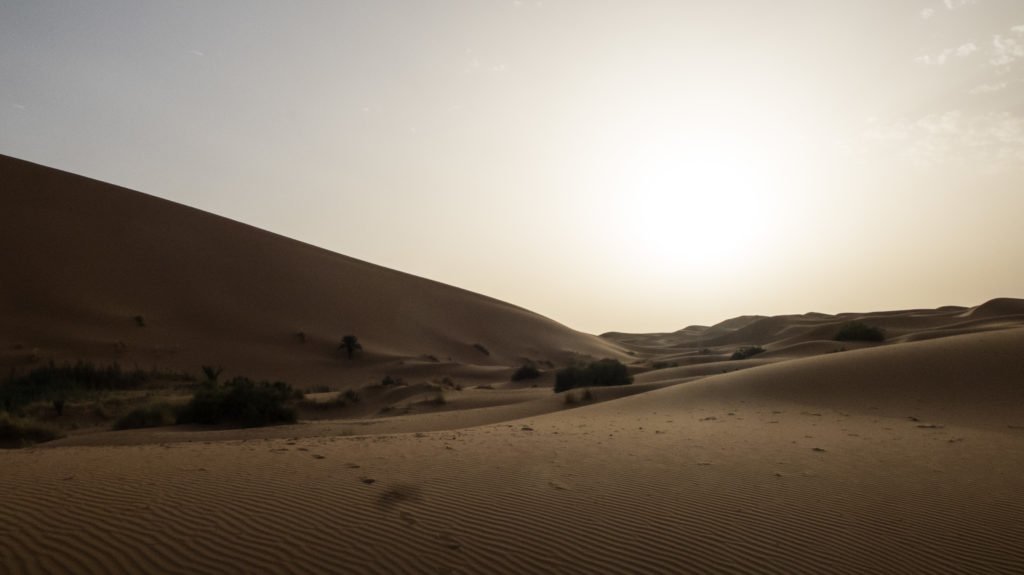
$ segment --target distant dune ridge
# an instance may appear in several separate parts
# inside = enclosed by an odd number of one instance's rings
[[[575,354],[625,357],[616,344],[574,330],[521,308],[454,287],[366,263],[166,200],[0,155],[0,239],[4,246],[0,258],[5,280],[0,285],[0,341],[6,344],[1,361],[14,364],[27,355],[49,359],[86,359],[194,370],[201,364],[223,365],[231,371],[307,384],[334,383],[360,371],[350,368],[417,359],[486,367],[519,365],[528,360],[564,363]],[[335,349],[345,334],[357,335],[365,350],[357,365],[339,361]]]
[[[64,439],[21,450],[0,450],[0,572],[5,573],[610,573],[1024,573],[1024,299],[1001,298],[973,307],[837,314],[751,315],[668,333],[589,336],[507,303],[361,262],[167,201],[1,156],[0,357],[4,368],[24,369],[50,359],[87,359],[195,370],[201,362],[302,384],[330,383],[340,390],[391,372],[409,379],[344,416],[302,419],[298,424],[247,430],[176,426],[128,431],[78,430]],[[551,365],[609,356],[629,364],[634,384],[552,394]],[[480,385],[445,388],[445,400],[398,413],[389,402],[413,401],[442,374]],[[335,349],[343,334],[358,334],[366,353],[351,362]],[[532,360],[543,366],[543,377],[512,383],[510,367]],[[836,340],[855,321],[862,337],[883,329],[884,341]],[[747,359],[732,359],[739,348],[757,348]]]

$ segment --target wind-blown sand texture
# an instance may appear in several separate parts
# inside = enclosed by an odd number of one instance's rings
[[[1000,299],[975,307],[859,314],[746,317],[669,334],[580,334],[513,306],[336,255],[183,207],[21,162],[3,160],[4,181],[20,182],[24,193],[3,193],[3,202],[53,211],[49,229],[69,228],[74,241],[15,238],[33,227],[31,210],[1,216],[4,242],[22,247],[21,258],[4,251],[3,313],[16,319],[0,335],[7,362],[24,362],[27,348],[47,357],[104,359],[101,342],[146,330],[132,346],[144,347],[174,336],[181,348],[160,358],[187,367],[207,349],[225,354],[256,376],[281,374],[298,385],[331,375],[356,384],[420,353],[451,353],[453,359],[408,372],[411,386],[448,369],[495,388],[450,390],[447,405],[384,418],[374,411],[396,398],[381,398],[362,415],[250,430],[171,428],[78,434],[35,448],[0,452],[0,573],[546,573],[1024,573],[1024,300]],[[132,265],[144,266],[146,250],[174,259],[166,242],[200,233],[213,242],[196,265],[210,272],[248,254],[230,273],[250,273],[255,261],[293,262],[305,283],[275,282],[257,304],[242,304],[262,283],[209,276],[214,285],[166,276],[114,262],[94,263],[122,237],[138,243]],[[568,351],[624,359],[637,375],[632,386],[594,389],[594,401],[569,404],[551,389],[550,371],[536,388],[507,381],[521,354],[566,364]],[[375,354],[362,369],[320,351],[291,357],[287,329],[302,322],[328,348],[336,323],[358,327]],[[412,332],[373,331],[375,311],[332,299],[336,290],[408,302]],[[890,337],[883,345],[831,341],[837,327],[853,318],[886,328]],[[120,232],[92,228],[74,214],[130,223]],[[92,263],[60,272],[27,261],[46,256],[70,266],[78,258]],[[729,361],[731,351],[748,344],[768,349],[749,360]],[[462,349],[476,340],[492,349],[484,360]],[[146,328],[120,325],[136,313],[147,314]],[[82,292],[63,284],[84,273]],[[332,309],[341,319],[318,317],[319,307]],[[159,219],[171,232],[146,231]],[[282,293],[297,300],[269,306]],[[115,279],[136,282],[122,292]],[[94,191],[107,201],[81,199]],[[434,290],[429,302],[414,294]],[[90,238],[110,234],[109,245]],[[384,315],[390,327],[403,322]]]

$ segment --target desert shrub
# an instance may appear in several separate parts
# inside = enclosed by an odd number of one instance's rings
[[[834,337],[835,341],[852,341],[875,342],[881,342],[885,340],[885,333],[883,329],[858,321],[852,321],[841,326]]]
[[[64,408],[66,404],[66,400],[62,398],[57,398],[52,400],[52,405],[57,416],[59,417],[63,416]]]
[[[137,327],[145,327],[146,323],[144,317],[141,315],[137,315],[132,317]]]
[[[589,402],[594,399],[590,388],[584,388],[582,394],[578,395],[576,391],[571,391],[565,395],[564,401],[566,405],[574,405],[583,402]]]
[[[359,393],[353,389],[349,389],[339,395],[339,399],[343,400],[349,403],[357,403],[361,401],[361,397]]]
[[[404,381],[400,378],[389,376],[391,375],[387,375],[381,380],[381,385],[386,387],[391,386],[399,386],[404,385]]]
[[[106,366],[100,366],[82,361],[74,363],[57,364],[53,362],[33,369],[21,375],[12,374],[0,386],[0,403],[9,411],[33,402],[42,400],[49,401],[72,399],[87,392],[136,389],[153,380],[192,381],[193,377],[185,373],[159,371],[155,369],[148,371],[139,369],[125,370],[116,363]]]
[[[554,390],[556,393],[579,387],[610,386],[631,384],[634,380],[629,374],[626,366],[617,360],[613,359],[605,359],[592,362],[584,366],[571,366],[558,371],[556,375],[556,381]]]
[[[223,371],[223,367],[212,367],[214,366],[202,365],[201,369],[206,380],[210,382],[216,382]]]
[[[140,407],[133,410],[122,416],[114,423],[113,428],[118,430],[156,427],[172,425],[176,422],[176,417],[174,409],[169,404],[155,404],[148,406]]]
[[[652,363],[652,368],[657,370],[658,369],[663,369],[673,367],[678,367],[678,362],[656,361]]]
[[[529,364],[525,364],[520,367],[512,374],[511,379],[513,381],[519,381],[529,379],[535,379],[541,377],[541,372],[533,365]]]
[[[344,349],[349,360],[353,359],[354,353],[363,349],[362,345],[358,340],[357,336],[353,335],[344,335],[338,347],[338,351]]]
[[[200,387],[189,402],[178,414],[177,423],[220,424],[225,423],[247,427],[253,427],[279,423],[294,423],[297,418],[291,402],[301,396],[285,382],[256,382],[244,377],[236,377],[222,384],[207,383]]]
[[[744,360],[764,352],[766,351],[763,347],[757,346],[746,346],[738,349],[733,353],[730,359],[733,360]]]
[[[489,350],[483,344],[479,343],[474,343],[473,346],[475,349],[481,353],[486,356],[490,356],[491,354]]]
[[[26,447],[36,443],[40,443],[54,440],[64,436],[60,432],[31,420],[13,418],[3,413],[0,417],[0,448],[15,448]]]

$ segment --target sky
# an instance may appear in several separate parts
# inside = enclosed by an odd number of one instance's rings
[[[505,300],[589,333],[670,331],[747,314],[862,311],[978,304],[997,296],[1024,297],[1024,2],[1017,0],[586,0],[360,0],[329,2],[3,0],[0,4],[0,153],[140,190],[368,261]]]

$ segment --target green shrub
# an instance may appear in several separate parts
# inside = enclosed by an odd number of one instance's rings
[[[556,381],[554,389],[556,393],[579,387],[610,386],[631,384],[634,380],[629,374],[626,366],[617,360],[613,359],[605,359],[592,362],[584,366],[573,366],[559,370],[556,374]]]
[[[530,364],[525,364],[520,367],[512,374],[511,379],[513,381],[519,381],[529,379],[535,379],[541,377],[541,372],[534,366]]]
[[[880,342],[884,341],[886,337],[883,329],[858,321],[854,321],[845,324],[838,330],[834,338],[837,341],[852,341],[875,342]]]
[[[244,377],[237,377],[222,384],[207,383],[200,387],[189,402],[178,414],[177,424],[220,424],[224,423],[246,427],[253,427],[279,423],[295,423],[297,418],[291,402],[300,396],[285,382],[256,382]]]
[[[730,359],[733,360],[744,360],[764,352],[767,350],[759,346],[748,346],[746,347],[742,347],[736,350],[732,355]]]
[[[164,404],[156,404],[148,406],[137,408],[124,415],[115,422],[113,428],[119,430],[156,427],[172,425],[176,422],[176,417],[173,409],[170,405]]]
[[[16,448],[25,447],[35,444],[54,440],[63,437],[60,432],[30,420],[12,418],[5,414],[0,414],[0,448]]]

